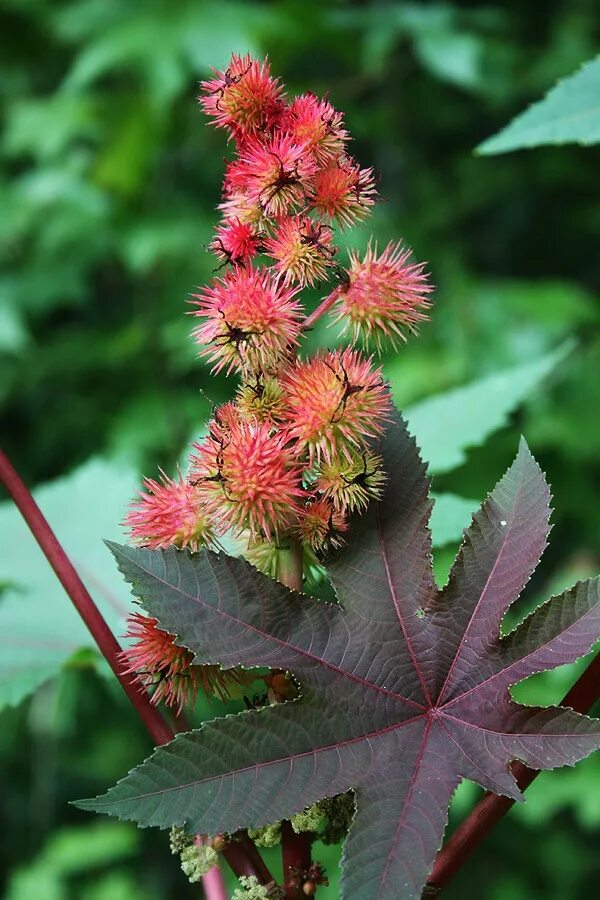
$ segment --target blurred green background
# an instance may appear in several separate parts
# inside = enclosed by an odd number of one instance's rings
[[[382,244],[402,236],[429,265],[437,288],[432,318],[419,337],[384,362],[400,407],[506,369],[513,373],[493,383],[505,393],[504,413],[459,403],[454,428],[465,445],[454,459],[437,465],[436,490],[480,500],[505,470],[523,432],[554,486],[556,510],[550,547],[517,612],[599,568],[600,335],[598,302],[593,293],[599,274],[598,149],[566,145],[485,158],[472,149],[597,51],[600,25],[596,0],[423,3],[208,2],[192,0],[2,0],[0,15],[1,140],[0,145],[0,406],[3,445],[31,486],[67,478],[42,492],[51,520],[104,584],[116,579],[98,538],[112,536],[139,472],[154,475],[158,464],[171,471],[187,440],[202,427],[212,401],[227,397],[232,385],[212,376],[196,357],[184,311],[190,290],[210,279],[214,261],[207,253],[227,148],[223,134],[207,126],[196,104],[197,83],[212,66],[225,66],[231,51],[266,54],[291,91],[325,93],[345,114],[360,161],[379,170],[382,201],[372,221],[347,238],[363,247],[371,231]],[[150,743],[92,650],[73,652],[82,642],[74,618],[6,504],[0,516],[3,550],[13,547],[0,573],[0,672],[6,681],[0,716],[0,891],[7,900],[150,900],[201,895],[201,888],[187,885],[161,835],[90,817],[69,807],[67,801],[101,791],[149,753]],[[528,793],[529,802],[503,822],[445,892],[446,897],[503,900],[577,900],[594,895],[600,873],[600,759],[596,756],[572,770],[542,775]],[[548,703],[560,699],[579,671],[572,666],[518,688],[520,697]],[[533,391],[522,365],[540,359],[570,338],[575,342]],[[454,802],[452,823],[464,816],[478,792],[464,784]],[[451,533],[439,538],[438,567],[442,574],[457,544]],[[325,850],[333,887],[318,896],[334,899],[337,855]],[[311,337],[311,346],[332,344],[336,335],[322,326]],[[429,456],[449,454],[443,434],[431,438]],[[37,643],[13,638],[35,625]],[[473,436],[487,413],[495,421]]]

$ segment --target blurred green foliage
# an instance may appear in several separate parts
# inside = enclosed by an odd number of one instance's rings
[[[520,0],[455,3],[311,2],[208,2],[208,0],[3,0],[0,14],[0,408],[3,445],[32,485],[68,474],[91,457],[103,457],[127,479],[132,470],[155,474],[157,464],[171,470],[188,438],[200,431],[212,401],[221,401],[231,388],[197,361],[184,312],[190,290],[212,277],[213,259],[206,252],[227,151],[222,135],[206,125],[195,104],[198,81],[233,52],[269,53],[274,69],[293,90],[327,94],[345,112],[361,162],[380,171],[383,202],[367,226],[348,237],[363,246],[371,231],[381,244],[401,236],[427,260],[438,288],[432,318],[421,337],[384,361],[397,403],[405,409],[432,395],[488,376],[498,388],[497,370],[531,365],[571,337],[575,346],[519,412],[481,448],[485,401],[474,421],[448,423],[448,443],[436,438],[431,454],[440,460],[435,489],[455,496],[446,507],[462,521],[468,513],[460,498],[481,498],[511,461],[519,430],[524,433],[555,487],[555,525],[545,560],[515,614],[599,567],[598,510],[592,487],[599,480],[600,310],[592,292],[598,283],[597,149],[566,146],[477,158],[471,151],[598,50],[597,6],[594,0],[548,0],[542,12]],[[67,806],[69,798],[94,795],[150,749],[141,727],[132,718],[118,687],[77,656],[58,678],[0,718],[0,875],[6,900],[161,900],[199,894],[187,886],[161,835],[93,820]],[[600,826],[599,763],[596,757],[569,771],[544,774],[529,792],[531,803],[500,825],[446,892],[449,898],[473,897],[473,883],[491,900],[578,900],[590,896],[600,873],[595,846]],[[522,699],[558,700],[576,676],[577,667],[538,677],[516,689]],[[101,473],[85,504],[94,523],[111,508]],[[465,814],[478,791],[464,784],[455,799],[451,823]],[[19,612],[16,585],[5,584],[0,606]],[[332,884],[322,900],[336,897],[336,856],[327,849]],[[324,325],[310,336],[311,347],[334,342]],[[449,439],[466,429],[482,436],[462,441],[456,457]],[[442,578],[456,545],[438,551],[437,565]],[[63,512],[71,525],[80,513],[74,500]],[[32,572],[32,586],[41,595],[41,575]],[[201,715],[216,715],[222,710],[216,702]],[[0,667],[12,659],[1,645]]]

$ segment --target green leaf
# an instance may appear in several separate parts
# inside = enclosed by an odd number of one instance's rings
[[[18,512],[11,502],[0,503],[0,532],[3,537],[3,550],[0,560],[0,584],[6,587],[0,598],[0,706],[16,704],[45,681],[56,674],[80,647],[94,647],[94,642]],[[115,572],[101,539],[109,536],[120,537],[121,531],[118,525],[137,485],[132,470],[104,461],[94,459],[66,477],[35,490],[34,496],[82,578],[116,634],[122,633],[128,605],[127,593]]]
[[[458,542],[461,538],[463,531],[470,523],[472,514],[478,505],[477,501],[466,499],[450,493],[436,495],[430,522],[432,533],[432,542],[434,547],[441,547],[449,543]]]
[[[600,142],[600,56],[580,67],[579,71],[562,81],[550,90],[543,100],[532,105],[497,134],[483,142],[475,150],[481,154],[497,154],[519,149],[551,144],[579,143],[586,146]]]
[[[481,445],[488,436],[506,424],[509,415],[543,380],[565,357],[572,346],[567,342],[555,351],[532,362],[516,366],[491,375],[465,386],[436,395],[414,405],[405,411],[409,427],[429,464],[430,471],[434,473],[446,472],[460,465],[465,461],[467,448]]]

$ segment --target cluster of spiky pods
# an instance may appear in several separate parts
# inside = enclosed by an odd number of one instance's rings
[[[204,439],[193,446],[187,475],[146,481],[126,520],[133,541],[148,548],[219,548],[219,540],[226,532],[242,542],[242,553],[262,571],[281,579],[280,559],[292,546],[304,556],[304,571],[344,541],[352,514],[361,513],[383,490],[385,474],[374,445],[392,409],[389,390],[367,350],[395,346],[425,318],[431,289],[422,265],[411,261],[410,252],[400,244],[390,244],[380,253],[370,244],[363,257],[351,251],[347,265],[339,262],[336,241],[344,230],[368,216],[376,196],[373,170],[360,167],[348,151],[349,137],[342,115],[326,100],[309,93],[289,99],[265,62],[234,55],[227,70],[202,83],[200,105],[216,126],[225,130],[236,153],[226,165],[221,210],[223,218],[209,247],[219,262],[214,281],[193,295],[193,316],[199,320],[192,334],[215,371],[238,376],[235,399],[216,408]],[[226,694],[233,682],[244,683],[245,673],[223,673],[216,667],[195,667],[190,654],[147,617],[137,613],[130,619],[130,635],[137,642],[125,652],[128,670],[154,689],[154,700],[181,707],[194,700],[198,687]],[[304,332],[323,313],[329,313],[351,340],[352,346],[320,352],[308,359],[298,354]],[[300,302],[301,290],[330,282],[319,308],[307,317]],[[269,684],[269,700],[283,699]]]

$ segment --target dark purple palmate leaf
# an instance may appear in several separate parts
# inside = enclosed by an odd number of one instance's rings
[[[302,698],[296,701],[215,720],[159,749],[102,797],[77,803],[81,807],[160,827],[183,825],[192,832],[213,834],[263,825],[290,816],[321,798],[354,789],[357,809],[343,852],[342,897],[351,900],[412,900],[419,897],[443,837],[450,797],[461,779],[468,778],[494,792],[521,799],[508,764],[516,758],[539,770],[573,764],[600,746],[600,723],[566,709],[524,707],[511,700],[508,687],[531,674],[574,660],[589,650],[600,633],[600,580],[582,583],[539,608],[505,639],[498,636],[502,616],[524,587],[544,550],[548,533],[549,491],[542,473],[523,442],[514,463],[474,517],[445,588],[438,593],[431,571],[428,482],[414,443],[400,419],[389,426],[382,447],[389,482],[383,500],[356,522],[348,546],[331,563],[330,572],[341,606],[323,603],[293,592],[241,561],[209,552],[147,551],[112,545],[121,570],[149,613],[196,654],[196,662],[286,668],[302,681]]]

